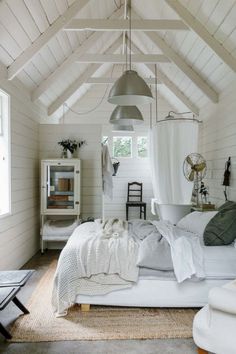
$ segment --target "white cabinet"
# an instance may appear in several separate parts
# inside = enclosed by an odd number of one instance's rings
[[[61,229],[56,236],[45,234],[44,225],[48,218],[53,219],[53,215],[58,221],[59,215],[62,219],[71,215],[72,223],[74,219],[79,219],[81,203],[80,182],[80,159],[55,159],[51,160],[42,160],[41,163],[41,250],[43,254],[44,241],[66,241],[70,235],[61,236]]]

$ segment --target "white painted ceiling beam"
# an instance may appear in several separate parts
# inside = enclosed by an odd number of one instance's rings
[[[49,106],[48,111],[48,115],[51,115],[59,109],[63,104],[65,102],[78,90],[80,86],[81,86],[99,69],[102,64],[91,64],[84,72],[81,76],[74,81],[60,96]],[[105,53],[107,54],[111,54],[119,48],[122,44],[122,37],[119,37],[113,44],[113,45],[108,48]]]
[[[85,30],[100,31],[129,31],[129,20],[121,19],[122,20],[112,19],[73,19],[69,24],[64,27],[64,31],[81,31]],[[180,20],[165,20],[160,19],[154,20],[138,20],[132,19],[132,31],[146,31],[169,30],[189,30],[188,26]]]
[[[165,54],[191,81],[207,96],[212,102],[217,103],[219,100],[218,94],[194,69],[187,64],[185,60],[170,47],[167,44],[156,32],[144,32],[149,39],[160,49],[162,50],[163,54]]]
[[[125,64],[126,62],[126,57],[125,55],[113,54],[109,54],[111,55],[92,53],[94,54],[85,54],[81,56],[77,59],[76,60],[77,63],[108,63],[121,64]],[[159,54],[139,54],[137,55],[131,55],[131,62],[134,63],[155,63],[159,62],[164,63],[169,63],[170,61],[165,55]]]
[[[61,65],[56,68],[54,72],[53,72],[48,76],[46,80],[42,81],[38,87],[32,92],[32,98],[31,96],[32,101],[34,101],[38,99],[49,87],[55,83],[58,79],[75,61],[77,59],[82,55],[85,53],[102,37],[103,33],[101,32],[95,32],[89,36],[76,50],[76,51],[67,58],[64,61]],[[113,18],[118,18],[122,16],[124,10],[124,6],[122,6],[122,7],[113,13],[110,17]]]
[[[201,39],[218,55],[218,57],[234,71],[236,71],[236,59],[225,49],[223,45],[214,38],[214,36],[209,33],[202,23],[195,18],[178,0],[166,0],[167,3],[179,16]]]
[[[1,61],[0,64],[0,79],[2,79],[2,80],[7,78],[7,68]]]
[[[158,67],[157,69],[157,78],[183,103],[188,107],[188,109],[196,115],[198,116],[199,114],[199,109],[181,90],[163,73]],[[133,53],[142,53],[142,51],[133,43],[132,42],[131,48]],[[155,77],[155,70],[153,66],[153,65],[148,64],[148,65],[145,64],[147,67],[152,73]]]
[[[91,77],[86,80],[86,83],[93,84],[99,84],[97,85],[104,84],[114,84],[118,78],[119,77]],[[155,78],[144,78],[145,81],[148,85],[155,84]],[[161,84],[161,81],[159,80],[157,80],[157,84]]]
[[[89,3],[90,0],[76,0],[67,10],[67,11],[62,15],[50,26],[33,42],[31,46],[26,49],[8,68],[8,80],[12,80],[30,61],[58,32],[64,28],[64,26],[68,24],[71,20],[85,5]]]

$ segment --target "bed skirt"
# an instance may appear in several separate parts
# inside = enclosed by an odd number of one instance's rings
[[[141,279],[131,288],[122,290],[114,291],[105,295],[98,296],[78,295],[75,303],[82,304],[116,306],[139,307],[203,307],[208,301],[208,294],[210,289],[217,286],[221,286],[227,283],[230,279],[216,279],[212,280],[208,279],[196,282],[190,281],[186,281],[183,283],[179,284],[174,280]]]

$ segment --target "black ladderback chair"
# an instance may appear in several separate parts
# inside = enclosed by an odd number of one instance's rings
[[[136,182],[132,182],[128,183],[127,199],[126,206],[126,220],[128,220],[129,208],[132,207],[139,207],[140,211],[140,220],[142,217],[142,213],[144,216],[145,221],[146,219],[146,203],[142,201],[143,195],[143,187],[142,183]]]

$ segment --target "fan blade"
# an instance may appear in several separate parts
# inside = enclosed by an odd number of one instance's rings
[[[191,167],[194,166],[194,165],[189,155],[186,157],[186,160]]]
[[[206,167],[206,163],[205,162],[201,162],[203,163],[195,164],[193,167],[193,168],[196,172],[200,172]]]
[[[192,181],[190,182],[194,181],[194,170],[192,170],[189,175],[188,177],[189,181]]]

